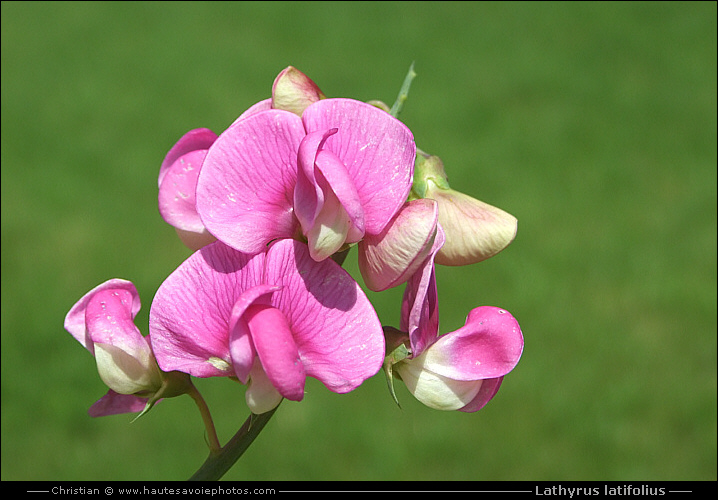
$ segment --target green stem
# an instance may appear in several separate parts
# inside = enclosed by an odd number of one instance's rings
[[[396,100],[392,107],[390,111],[391,116],[397,118],[401,111],[403,107],[405,101],[407,100],[409,91],[412,81],[417,75],[414,70],[414,62],[412,62]]]
[[[208,407],[204,399],[194,385],[191,383],[187,393],[194,400],[199,410],[207,432],[210,450],[210,454],[215,454],[220,452],[221,448],[214,424]]]
[[[262,430],[275,412],[278,407],[267,412],[257,415],[252,413],[235,435],[230,440],[224,447],[220,448],[217,452],[211,453],[204,463],[189,480],[192,481],[211,481],[220,479],[236,462],[243,454]]]

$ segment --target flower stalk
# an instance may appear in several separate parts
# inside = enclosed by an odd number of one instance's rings
[[[218,480],[230,469],[249,447],[263,429],[275,412],[278,406],[269,411],[258,415],[252,412],[242,426],[224,447],[221,447],[217,452],[211,453],[202,466],[188,479],[191,481],[211,481]]]
[[[210,450],[210,455],[217,454],[221,451],[221,447],[209,408],[204,399],[200,393],[192,383],[186,392],[194,401],[197,406],[200,413],[207,432],[208,443]]]

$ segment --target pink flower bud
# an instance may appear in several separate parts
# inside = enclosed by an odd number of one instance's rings
[[[142,335],[133,320],[140,308],[139,296],[132,282],[119,279],[112,279],[96,287],[81,298],[69,311],[65,320],[65,327],[95,358],[99,375],[110,391],[90,408],[91,417],[147,410],[161,397],[172,397],[184,393],[189,379],[184,374],[164,373],[160,371],[148,339]]]
[[[272,108],[286,110],[301,116],[305,109],[315,102],[326,97],[315,83],[307,76],[296,68],[289,66],[279,73],[274,82],[272,89]]]

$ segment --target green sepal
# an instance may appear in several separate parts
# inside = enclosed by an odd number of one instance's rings
[[[403,360],[411,356],[411,353],[404,343],[400,343],[390,354],[386,356],[383,364],[383,368],[386,378],[390,394],[395,403],[401,408],[401,406],[396,395],[393,383],[394,381],[394,375],[393,366]],[[397,373],[397,378],[401,379],[401,378]]]
[[[158,391],[153,394],[149,395],[148,400],[144,408],[131,422],[135,421],[150,411],[156,402],[163,398],[175,397],[189,392],[192,385],[189,375],[187,373],[176,371],[170,372],[161,372],[162,384]],[[144,394],[136,394],[139,396],[144,396]]]

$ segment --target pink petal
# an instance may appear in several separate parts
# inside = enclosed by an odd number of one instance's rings
[[[340,251],[347,241],[352,226],[351,219],[335,194],[331,189],[327,189],[324,194],[324,202],[321,210],[311,226],[304,232],[312,258],[316,261],[321,261]]]
[[[272,109],[272,99],[268,98],[257,103],[253,105],[241,114],[235,121],[237,121],[266,110]]]
[[[268,242],[274,239],[293,236],[298,225],[292,211],[294,187],[296,182],[296,155],[300,143],[305,134],[300,118],[290,112],[278,110],[266,110],[237,121],[219,136],[208,152],[199,175],[196,194],[197,198],[197,210],[205,226],[216,237],[241,252],[255,253],[263,250]]]
[[[262,284],[248,289],[241,293],[232,310],[229,328],[229,345],[232,364],[236,375],[242,383],[246,384],[255,359],[256,353],[247,321],[244,315],[248,307],[254,304],[268,304],[272,293],[281,288]]]
[[[465,326],[453,332],[441,336],[428,350],[425,365],[435,373],[457,380],[471,380],[497,378],[509,373],[517,364],[523,351],[523,337],[518,322],[511,314],[500,308],[485,306],[473,309],[468,316]]]
[[[410,191],[416,149],[411,131],[403,124],[385,112],[371,105],[350,99],[323,99],[307,107],[302,116],[307,132],[324,131],[337,128],[339,132],[327,139],[324,148],[334,153],[346,167],[349,175],[353,180],[365,214],[365,229],[367,233],[379,233],[404,203]]]
[[[283,313],[277,309],[270,306],[253,304],[247,309],[245,316],[252,339],[264,371],[272,384],[285,398],[296,401],[303,399],[304,393],[304,385],[306,377],[297,346],[294,341],[292,329]]]
[[[438,214],[436,203],[432,200],[420,199],[406,203],[379,235],[367,235],[359,244],[359,257],[358,262],[360,271],[368,288],[374,291],[381,291],[397,286],[406,281],[423,265],[430,252],[436,237]]]
[[[467,412],[474,412],[479,410],[482,408],[495,396],[499,389],[503,380],[503,376],[498,378],[486,379],[482,380],[482,384],[480,390],[471,402],[464,407],[459,409],[458,411]]]
[[[123,290],[129,292],[131,299],[131,304],[129,308],[130,319],[134,319],[141,306],[139,295],[133,283],[129,281],[121,279],[111,279],[97,286],[83,296],[70,310],[66,316],[64,324],[65,329],[70,333],[85,347],[92,353],[94,353],[93,342],[88,333],[86,326],[86,310],[90,300],[97,294],[109,290]]]
[[[148,399],[132,395],[119,394],[111,390],[97,401],[89,408],[88,413],[92,417],[98,417],[105,416],[128,413],[134,413],[141,412],[146,406]]]
[[[188,153],[180,157],[167,169],[160,185],[158,197],[160,214],[167,223],[179,229],[198,233],[206,230],[196,210],[196,198],[195,194],[198,176],[207,151],[202,149]]]
[[[353,181],[341,160],[330,151],[321,149],[317,152],[316,165],[319,176],[319,183],[325,189],[331,189],[350,218],[351,224],[346,243],[353,243],[358,241],[364,236],[364,211]]]
[[[303,139],[299,147],[297,181],[294,193],[294,207],[295,213],[309,242],[310,249],[315,260],[322,260],[339,250],[342,245],[359,241],[364,234],[364,212],[352,179],[340,159],[331,152],[321,149],[326,138],[337,132],[335,128],[324,132],[312,132]]]
[[[266,275],[266,281],[283,287],[272,295],[272,305],[283,312],[290,325],[306,374],[318,379],[333,392],[342,393],[355,389],[366,379],[376,374],[382,366],[385,348],[382,326],[371,304],[359,286],[343,268],[330,259],[318,263],[313,260],[306,245],[294,240],[280,240],[273,244],[268,251]]]
[[[120,348],[129,353],[137,351],[147,351],[149,347],[146,341],[134,323],[132,310],[134,296],[130,290],[122,289],[100,290],[92,296],[88,302],[85,311],[87,332],[94,343],[100,343],[109,344]]]
[[[436,283],[434,263],[434,257],[444,243],[445,239],[442,227],[437,224],[437,233],[432,247],[421,268],[412,275],[407,282],[402,302],[400,329],[408,333],[411,345],[412,357],[417,357],[435,340],[438,334],[438,297]]]
[[[183,244],[191,250],[195,251],[207,245],[218,240],[205,229],[199,232],[188,231],[175,227],[176,232]]]
[[[307,230],[312,226],[322,207],[324,200],[324,192],[316,181],[315,170],[315,163],[318,150],[327,137],[337,130],[332,130],[324,132],[314,132],[307,135],[301,142],[298,149],[298,171],[293,199],[295,214],[303,228]]]
[[[158,179],[158,187],[161,185],[165,175],[172,165],[181,157],[190,152],[200,150],[207,150],[216,139],[217,135],[209,129],[203,128],[199,128],[187,132],[170,150],[167,154],[160,168]]]
[[[152,346],[160,368],[164,371],[178,370],[198,377],[225,376],[233,374],[229,346],[229,334],[233,309],[242,291],[247,290],[260,283],[263,273],[264,255],[249,256],[235,251],[220,242],[215,242],[196,252],[184,262],[162,283],[155,296],[150,312],[150,335]]]

